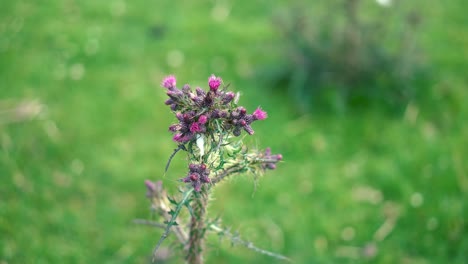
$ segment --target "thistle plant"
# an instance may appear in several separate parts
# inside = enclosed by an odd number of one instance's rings
[[[178,89],[175,76],[168,76],[162,82],[162,87],[166,89],[168,98],[165,102],[170,108],[177,121],[169,127],[169,131],[173,134],[172,138],[177,147],[169,158],[166,168],[166,173],[174,156],[178,153],[183,152],[187,153],[187,172],[177,179],[180,183],[180,189],[179,199],[168,196],[162,185],[162,181],[154,182],[146,180],[147,196],[151,201],[153,212],[159,214],[164,220],[164,224],[143,220],[136,220],[136,222],[163,228],[164,232],[154,248],[152,260],[156,261],[156,254],[161,244],[170,233],[175,234],[184,251],[186,263],[197,264],[203,263],[203,254],[205,250],[205,238],[208,232],[212,232],[226,238],[230,239],[233,244],[242,245],[257,252],[280,259],[289,260],[284,256],[258,248],[250,242],[241,239],[238,234],[234,234],[221,226],[219,219],[208,219],[207,210],[213,188],[226,179],[235,175],[244,174],[260,175],[269,170],[275,169],[278,162],[282,160],[282,154],[272,154],[270,147],[262,151],[248,148],[241,140],[247,135],[254,135],[254,130],[252,126],[257,121],[267,119],[267,113],[259,107],[250,114],[244,107],[238,105],[239,94],[228,90],[228,85],[224,85],[221,78],[211,75],[208,80],[209,89],[205,90],[199,87],[193,89],[187,84]],[[181,210],[188,210],[190,219],[186,220],[180,216]]]

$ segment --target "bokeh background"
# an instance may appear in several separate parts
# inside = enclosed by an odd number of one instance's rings
[[[216,189],[210,209],[211,217],[222,216],[224,224],[257,246],[289,256],[298,263],[466,263],[468,259],[468,147],[468,20],[465,1],[393,1],[276,1],[196,1],[88,0],[42,1],[3,0],[0,7],[0,263],[147,263],[162,230],[131,223],[134,218],[150,219],[151,215],[143,183],[145,179],[162,180],[169,190],[175,190],[187,167],[183,156],[177,156],[167,176],[163,177],[163,169],[175,146],[166,127],[175,120],[164,103],[165,94],[159,83],[167,74],[176,74],[179,84],[188,83],[205,87],[209,74],[220,75],[233,89],[242,93],[240,103],[252,110],[259,105],[269,113],[268,120],[255,124],[256,135],[246,140],[252,145],[272,148],[274,152],[283,154],[284,162],[261,179],[256,187],[251,176],[236,177]],[[281,262],[213,237],[208,242],[207,263],[277,263]],[[164,243],[169,263],[182,263],[180,255],[170,239]]]

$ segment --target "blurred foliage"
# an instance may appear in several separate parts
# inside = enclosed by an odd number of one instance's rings
[[[274,18],[275,25],[282,37],[280,45],[284,45],[279,63],[268,65],[260,74],[279,89],[286,89],[301,112],[328,108],[333,111],[343,112],[347,109],[363,109],[374,106],[392,111],[403,109],[409,101],[415,98],[417,86],[416,82],[428,77],[422,66],[422,53],[418,44],[418,27],[421,21],[421,16],[417,10],[416,4],[403,1],[383,1],[386,5],[379,4],[374,1],[348,0],[334,0],[330,1],[294,1],[290,7],[282,9]]]

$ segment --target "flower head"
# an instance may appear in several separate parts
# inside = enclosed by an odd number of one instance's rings
[[[267,112],[263,111],[260,107],[256,109],[252,115],[255,120],[262,120],[266,119],[268,115],[267,116]]]
[[[217,77],[213,74],[209,77],[208,82],[208,84],[210,88],[211,91],[217,91],[221,83],[221,78]]]
[[[201,131],[200,125],[196,122],[192,123],[190,126],[190,130],[192,133],[196,133]]]
[[[206,123],[208,119],[207,116],[203,115],[201,115],[198,120],[198,123],[203,125],[204,124]]]
[[[175,88],[176,84],[176,78],[172,75],[168,75],[170,76],[165,77],[162,83],[162,86],[168,89],[171,88]]]
[[[145,183],[144,181],[146,188],[147,186],[148,191],[152,192],[156,191],[156,187],[155,183],[149,180],[145,180]]]
[[[160,181],[154,182],[149,180],[145,180],[145,182],[144,182],[147,189],[147,191],[146,196],[149,198],[156,198],[160,197],[164,195],[164,192],[162,186],[162,182]]]
[[[173,136],[173,140],[179,143],[184,143],[190,141],[193,137],[193,135],[195,135],[190,132],[186,133],[178,133]]]
[[[163,80],[162,85],[167,88],[167,95],[170,97],[165,102],[175,114],[180,124],[173,125],[168,129],[175,134],[173,140],[179,143],[185,143],[194,140],[196,134],[204,134],[213,130],[208,123],[212,121],[220,125],[226,132],[230,132],[235,136],[240,136],[242,130],[251,135],[255,134],[251,125],[254,121],[267,119],[267,113],[259,107],[252,114],[248,114],[246,108],[238,105],[235,101],[236,94],[230,91],[218,91],[223,79],[212,74],[208,79],[209,91],[204,91],[201,87],[196,87],[193,92],[188,84],[184,85],[181,90],[175,87],[176,83],[175,77],[171,75],[167,77]],[[230,103],[234,100],[234,104]],[[219,122],[215,121],[217,118]]]

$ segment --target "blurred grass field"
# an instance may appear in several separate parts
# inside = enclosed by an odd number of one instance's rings
[[[252,177],[238,177],[216,189],[210,216],[222,215],[223,223],[260,247],[289,256],[298,263],[466,263],[468,259],[468,147],[468,32],[468,19],[461,0],[445,2],[418,1],[424,19],[419,43],[423,48],[435,79],[427,88],[427,96],[410,103],[401,115],[389,116],[374,109],[365,113],[296,115],[291,102],[281,94],[260,85],[254,74],[257,66],[270,62],[278,36],[272,27],[271,14],[286,4],[279,1],[71,1],[50,1],[3,1],[0,5],[0,196],[0,263],[147,263],[152,250],[162,231],[132,224],[133,218],[150,218],[150,212],[143,181],[161,179],[173,191],[184,173],[186,165],[182,156],[177,157],[166,177],[162,177],[165,164],[175,145],[166,129],[173,119],[164,102],[165,93],[158,85],[163,76],[174,73],[180,82],[203,86],[211,73],[219,75],[236,90],[242,92],[241,103],[251,110],[260,104],[269,114],[268,120],[255,125],[256,134],[248,141],[260,147],[270,146],[275,151],[283,154],[285,162],[261,179],[255,192]],[[214,236],[209,242],[207,263],[280,263],[241,247],[231,247],[227,240],[220,245]],[[170,263],[181,263],[178,252]]]

